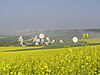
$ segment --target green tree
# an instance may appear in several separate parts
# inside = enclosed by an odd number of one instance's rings
[[[89,36],[88,33],[84,33],[83,35],[83,39],[88,39]]]

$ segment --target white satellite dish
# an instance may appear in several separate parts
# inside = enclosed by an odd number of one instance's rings
[[[49,37],[46,37],[46,39],[50,44],[51,41]]]
[[[21,35],[18,39],[19,42],[23,42],[23,37]]]
[[[75,43],[79,42],[78,41],[78,38],[77,37],[73,37],[72,41]]]
[[[44,39],[41,39],[41,43],[44,43]]]
[[[60,43],[64,43],[63,40],[59,40]]]
[[[40,42],[40,39],[37,39],[36,42]]]
[[[44,34],[42,33],[40,34],[39,35],[39,36],[41,39],[44,38]]]
[[[21,46],[23,46],[23,43],[24,41],[22,36],[21,35],[18,39],[18,41],[19,41]]]
[[[48,37],[46,37],[46,40],[50,40],[50,38]]]
[[[54,43],[56,41],[54,40],[53,39],[51,43]]]
[[[33,42],[36,42],[37,38],[38,39],[36,35],[33,40]]]

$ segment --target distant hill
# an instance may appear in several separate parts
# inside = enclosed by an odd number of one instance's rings
[[[96,32],[100,33],[100,29],[85,29],[84,31],[94,32],[98,33]]]
[[[46,34],[51,37],[62,38],[72,38],[74,36],[78,36],[76,37],[82,38],[82,34],[84,33],[88,33],[89,34],[89,38],[100,38],[100,29],[81,29],[79,30],[51,30],[45,31],[45,35]]]
[[[21,34],[23,36],[24,40],[31,38],[34,38],[35,36],[41,34],[39,33],[44,33],[46,38],[47,36],[51,38],[49,39],[61,40],[61,39],[67,42],[71,42],[72,37],[76,36],[77,37],[81,39],[82,38],[82,34],[84,33],[88,33],[89,35],[89,37],[90,39],[95,38],[100,38],[100,29],[80,29],[78,30],[74,29],[72,30],[53,30],[39,31],[33,31],[25,32],[13,35],[0,35],[0,46],[3,45],[1,46],[5,45],[9,45],[9,44],[13,45],[18,42],[18,38]]]

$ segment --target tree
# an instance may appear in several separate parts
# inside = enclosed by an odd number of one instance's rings
[[[88,39],[89,36],[88,33],[84,33],[83,35],[83,39]]]

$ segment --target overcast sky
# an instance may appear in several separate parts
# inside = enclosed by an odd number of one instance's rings
[[[100,0],[0,0],[0,33],[13,32],[22,31],[39,30],[48,30],[53,29],[51,30],[58,29],[74,29],[91,28],[100,28]]]

